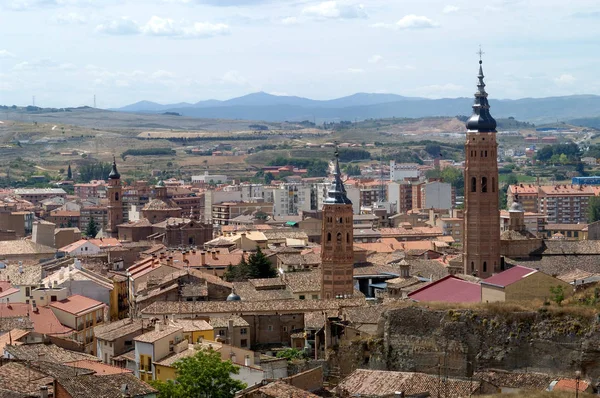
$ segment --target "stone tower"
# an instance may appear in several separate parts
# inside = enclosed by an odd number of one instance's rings
[[[342,297],[351,297],[354,291],[353,282],[353,266],[354,262],[353,241],[353,211],[352,202],[348,199],[341,175],[339,164],[339,154],[336,148],[333,174],[334,180],[324,204],[322,216],[321,255],[322,264],[321,268],[322,276],[321,299],[332,299]]]
[[[500,271],[501,264],[500,255],[500,228],[498,182],[497,150],[496,133],[496,122],[489,111],[488,95],[485,90],[484,77],[480,59],[477,89],[473,106],[473,113],[466,123],[467,130],[465,148],[465,177],[464,267],[465,274],[473,274],[479,277],[484,278]]]
[[[119,173],[117,170],[116,161],[113,157],[113,162],[111,172],[109,173],[108,180],[107,196],[109,200],[108,211],[108,223],[106,231],[111,237],[118,237],[118,225],[123,223],[124,219],[123,214],[124,211],[122,201],[122,187]]]

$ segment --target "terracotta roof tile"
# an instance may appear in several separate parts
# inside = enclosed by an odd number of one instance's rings
[[[81,295],[73,295],[63,300],[51,303],[50,307],[78,316],[85,314],[91,311],[102,308],[106,305],[101,302],[95,300]]]
[[[301,389],[297,387],[290,385],[283,381],[277,381],[267,384],[266,386],[260,387],[257,391],[262,397],[275,398],[317,398],[318,396],[307,391]]]
[[[157,391],[146,383],[130,374],[122,373],[123,374],[104,375],[106,376],[88,375],[62,379],[57,382],[69,393],[72,398],[87,398],[91,397],[98,398],[111,398],[118,397],[122,395],[121,389],[123,385],[127,385],[129,396],[135,397],[158,393]]]

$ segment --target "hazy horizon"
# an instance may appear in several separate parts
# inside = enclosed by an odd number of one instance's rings
[[[600,93],[600,83],[595,79],[598,66],[594,36],[599,32],[600,4],[590,0],[567,3],[556,1],[495,0],[477,3],[466,0],[421,2],[414,0],[392,2],[381,0],[357,1],[257,0],[1,0],[0,5],[0,30],[5,39],[0,46],[0,104],[30,105],[35,94],[37,106],[56,107],[92,105],[95,93],[99,108],[115,108],[144,100],[165,104],[213,99],[224,100],[262,91],[277,95],[288,95],[320,100],[338,98],[358,93],[391,93],[410,97],[443,98],[471,97],[475,89],[479,44],[483,45],[487,89],[491,99],[512,99]]]

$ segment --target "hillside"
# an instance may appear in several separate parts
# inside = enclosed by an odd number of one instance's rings
[[[332,121],[378,118],[412,118],[442,116],[468,115],[471,111],[472,98],[462,98],[427,99],[414,97],[405,97],[393,94],[380,94],[358,93],[350,96],[329,100],[315,100],[292,96],[278,96],[260,92],[224,101],[211,100],[199,102],[195,104],[169,104],[163,105],[147,101],[143,101],[115,110],[120,111],[149,113],[169,111],[196,118],[242,119],[257,120],[272,122],[312,120],[317,122]],[[493,115],[498,118],[514,117],[519,120],[539,124],[566,120],[598,117],[600,113],[600,96],[588,95],[540,98],[527,98],[515,100],[490,100]]]

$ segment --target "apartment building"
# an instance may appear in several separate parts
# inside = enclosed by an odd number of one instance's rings
[[[93,218],[98,226],[104,230],[106,228],[108,220],[108,211],[107,207],[101,206],[91,206],[87,207],[82,207],[80,211],[79,225],[80,230],[85,231],[90,220],[90,218]]]
[[[243,214],[262,213],[269,216],[273,214],[273,203],[255,202],[224,202],[220,203],[212,204],[212,223],[216,225],[229,225],[232,219]]]
[[[303,211],[307,211],[311,209],[311,190],[309,186],[298,184],[282,184],[282,185],[274,189],[270,192],[272,194],[273,212],[274,216],[285,216],[298,215]]]
[[[518,201],[521,205],[524,211],[532,213],[537,213],[538,211],[539,186],[531,184],[519,184],[517,185],[510,185],[507,192],[507,196],[508,208],[509,208],[515,200],[515,197],[518,196]]]
[[[74,194],[78,197],[82,199],[95,198],[106,198],[106,182],[103,180],[93,180],[88,183],[73,184],[74,190]]]
[[[62,188],[19,188],[14,190],[14,194],[20,198],[30,202],[35,206],[39,205],[42,201],[50,198],[57,197],[65,198],[67,194]]]
[[[552,224],[574,224],[587,222],[588,199],[596,194],[592,187],[572,185],[556,185],[554,186],[539,186],[538,200],[539,212],[547,216],[547,223]],[[519,193],[519,202],[521,197]]]
[[[395,161],[391,160],[390,163],[390,181],[400,181],[409,178],[418,178],[419,176],[418,164],[414,163],[401,163],[397,164]]]
[[[135,358],[136,366],[135,375],[144,381],[156,380],[157,376],[155,367],[155,363],[175,352],[179,352],[179,347],[183,345],[186,350],[188,346],[188,341],[184,339],[182,327],[178,327],[165,325],[158,320],[153,331],[138,336],[133,339],[135,347]]]
[[[395,209],[397,213],[406,213],[412,209],[413,201],[413,192],[412,183],[408,181],[401,182],[390,182],[387,187],[388,193],[388,201],[395,205]]]

